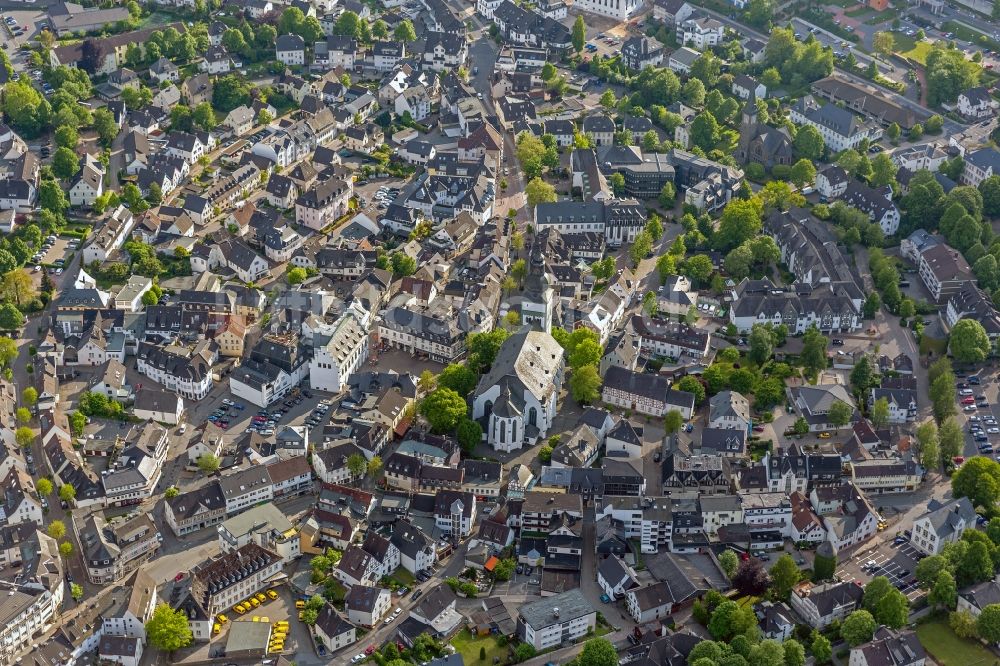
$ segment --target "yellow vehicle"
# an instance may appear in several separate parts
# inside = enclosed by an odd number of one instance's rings
[[[270,623],[270,620],[268,616],[261,616],[261,620],[259,620],[263,623]]]
[[[225,624],[228,620],[227,616],[223,614],[219,614],[217,617],[217,621],[221,624]]]
[[[817,436],[822,439],[827,439],[831,438],[831,433],[827,432],[822,432]]]
[[[243,605],[245,604],[240,603],[233,607],[233,610],[239,614],[243,614],[247,612],[247,608]]]
[[[298,620],[302,621],[304,616],[304,611],[299,611],[298,616]]]
[[[218,623],[213,624],[213,634],[219,634],[221,631],[222,626]]]
[[[277,640],[279,639],[283,640],[287,634],[285,631],[275,630],[272,635],[272,640]]]
[[[268,597],[272,600],[276,600],[278,598],[278,594],[275,590],[271,589],[269,589],[266,593]]]
[[[278,654],[283,651],[281,650],[284,648],[273,647],[269,647],[268,652],[270,654]]]
[[[283,650],[283,643],[271,643],[269,646],[269,651],[280,652]]]
[[[259,600],[255,598],[250,598],[249,602],[253,608],[259,608],[261,604]]]
[[[306,606],[305,602],[302,600],[297,600],[295,603],[295,607],[300,610],[304,609]]]
[[[252,618],[252,622],[258,623],[261,621],[261,617],[259,616],[254,615]]]
[[[275,623],[275,629],[279,631],[283,631],[288,629],[290,625],[287,621],[279,621]]]
[[[268,600],[268,596],[263,593],[256,593],[255,598],[261,603],[266,603]]]

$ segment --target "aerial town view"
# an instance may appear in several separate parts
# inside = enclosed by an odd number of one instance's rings
[[[0,666],[1000,666],[1000,100],[1000,0],[0,0]]]

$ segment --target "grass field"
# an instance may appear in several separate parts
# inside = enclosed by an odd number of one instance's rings
[[[478,637],[473,637],[467,628],[458,633],[450,642],[463,657],[466,664],[493,664],[493,657],[499,657],[499,664],[508,664],[509,648],[498,645],[494,636]],[[485,660],[480,662],[480,648],[485,648]]]
[[[916,631],[919,641],[941,666],[978,666],[982,664],[989,664],[995,662],[995,656],[981,645],[978,641],[959,639],[948,626],[946,618],[919,625]]]
[[[897,10],[893,9],[887,9],[872,16],[866,19],[865,23],[869,25],[878,25],[892,20],[897,14]]]
[[[928,41],[918,41],[902,32],[894,31],[892,34],[895,44],[895,51],[902,57],[911,59],[925,65],[927,56],[932,48],[932,43]]]

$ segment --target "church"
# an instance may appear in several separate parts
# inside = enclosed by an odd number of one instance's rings
[[[755,96],[752,92],[742,112],[739,143],[736,153],[737,159],[744,164],[754,162],[762,164],[767,170],[777,165],[792,165],[793,154],[791,136],[786,128],[775,128],[759,122]]]

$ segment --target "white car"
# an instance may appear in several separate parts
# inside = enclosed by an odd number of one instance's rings
[[[969,420],[975,422],[980,421],[980,417],[978,415],[974,415],[969,417]]]
[[[967,405],[963,408],[965,412],[971,412],[976,410],[976,406],[974,405]]]
[[[396,616],[394,615],[385,619],[384,624],[388,625],[392,623]]]
[[[969,389],[963,389],[959,391],[959,395],[962,396],[970,396],[974,395],[974,394],[973,390]]]
[[[1000,434],[1000,427],[989,427],[986,431],[990,434]]]
[[[366,658],[366,654],[361,653],[351,658],[351,663],[358,663],[362,661]]]

